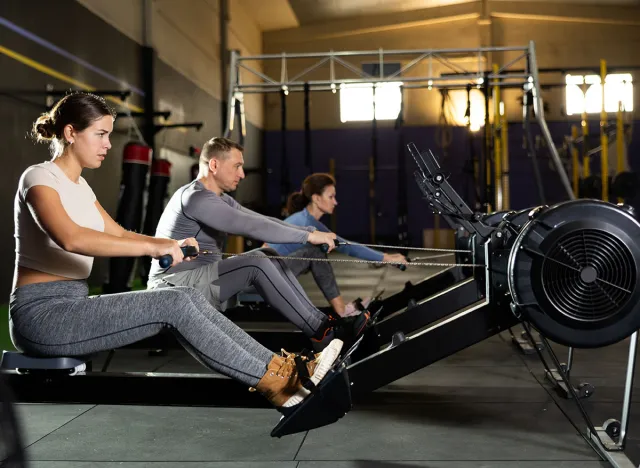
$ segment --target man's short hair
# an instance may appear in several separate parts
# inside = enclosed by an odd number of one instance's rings
[[[214,137],[205,143],[201,151],[199,161],[200,165],[207,165],[212,158],[216,158],[220,160],[223,160],[229,157],[229,154],[232,149],[236,149],[243,153],[243,146],[229,139],[222,137]]]

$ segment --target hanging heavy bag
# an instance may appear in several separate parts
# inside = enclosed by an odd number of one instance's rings
[[[149,184],[146,214],[143,229],[143,233],[150,236],[154,236],[160,218],[164,209],[164,204],[170,179],[171,164],[169,161],[160,159],[153,159],[151,174]],[[146,257],[141,260],[140,274],[142,282],[146,285],[151,264],[151,257]]]
[[[132,231],[139,232],[142,220],[143,197],[146,183],[146,179],[152,156],[152,151],[150,147],[132,141],[125,146],[123,156],[122,173],[116,220],[124,229]],[[136,259],[132,257],[112,257],[109,262],[109,272],[108,281],[104,285],[103,289],[105,293],[114,293],[127,291],[130,289],[128,285],[133,267]]]

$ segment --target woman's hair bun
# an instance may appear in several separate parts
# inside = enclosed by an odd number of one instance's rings
[[[44,114],[38,118],[34,124],[34,128],[33,129],[38,141],[48,140],[52,140],[55,136],[55,124],[52,119],[50,115]]]
[[[309,201],[302,191],[296,191],[289,195],[287,202],[286,209],[289,215],[295,213],[304,209],[308,205]]]

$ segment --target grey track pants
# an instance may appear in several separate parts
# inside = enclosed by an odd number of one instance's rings
[[[323,253],[318,246],[310,245],[300,248],[286,256],[291,258],[283,261],[291,270],[296,277],[306,273],[310,272],[319,288],[328,302],[341,295],[337,284],[332,266],[329,262],[308,260],[298,260],[298,258],[323,259],[328,259],[327,254]]]
[[[198,289],[213,304],[224,310],[227,301],[239,293],[251,287],[255,288],[265,301],[280,312],[307,336],[312,337],[323,334],[329,318],[313,304],[291,270],[283,259],[273,259],[268,257],[276,252],[272,249],[259,249],[219,261],[194,269],[166,275],[153,279],[147,287],[160,288],[168,286],[188,286]]]
[[[37,356],[80,356],[121,347],[157,334],[163,329],[168,328],[189,352],[206,367],[253,387],[264,374],[273,353],[262,346],[217,310],[195,289],[182,287],[94,296],[88,296],[88,287],[85,281],[57,281],[27,285],[16,289],[10,298],[10,334],[15,347],[26,354]]]

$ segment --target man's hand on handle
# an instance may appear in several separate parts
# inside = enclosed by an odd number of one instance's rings
[[[308,242],[314,245],[320,245],[324,244],[328,245],[328,249],[326,253],[331,252],[335,247],[334,241],[337,237],[335,233],[329,232],[324,232],[316,230],[310,233],[308,237]]]

